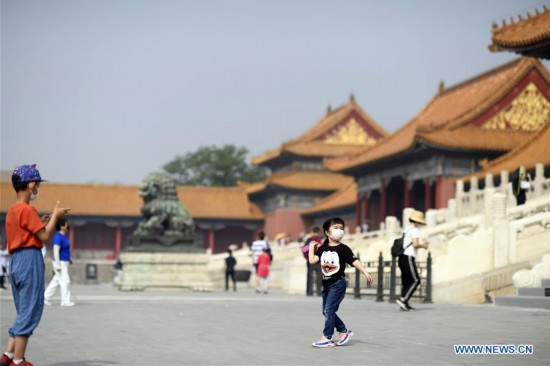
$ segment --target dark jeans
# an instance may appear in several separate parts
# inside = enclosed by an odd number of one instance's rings
[[[226,270],[225,279],[225,290],[227,291],[229,288],[229,279],[230,277],[233,283],[233,290],[236,291],[235,270]]]
[[[341,278],[336,282],[327,287],[323,286],[322,294],[323,304],[323,314],[325,317],[325,324],[323,332],[324,336],[328,339],[331,339],[334,333],[334,329],[341,333],[347,332],[347,329],[344,323],[336,314],[340,304],[344,299],[346,291],[346,282],[345,278]]]

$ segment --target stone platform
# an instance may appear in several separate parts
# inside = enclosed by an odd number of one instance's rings
[[[120,290],[127,291],[142,291],[146,289],[183,289],[191,291],[213,291],[213,284],[208,273],[208,255],[205,253],[168,253],[125,252],[121,254],[121,260],[124,266],[123,276],[120,286]]]

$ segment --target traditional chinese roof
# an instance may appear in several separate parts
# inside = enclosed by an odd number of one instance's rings
[[[87,216],[108,216],[139,217],[143,202],[139,195],[139,187],[135,186],[88,184],[64,184],[47,182],[40,185],[40,198],[32,203],[40,213],[50,213],[58,199],[62,206],[71,208],[71,214]],[[249,201],[246,192],[240,188],[196,187],[178,186],[177,190],[179,199],[189,211],[193,218],[206,219],[229,219],[262,220],[263,215],[258,207]],[[10,182],[0,182],[0,212],[6,213],[15,200],[15,193]]]
[[[380,142],[374,147],[356,155],[324,160],[325,165],[329,170],[344,171],[402,154],[421,142],[448,149],[508,151],[527,139],[550,120],[550,76],[547,71],[537,59],[525,57],[511,62],[447,89],[441,89],[423,109],[408,123],[389,137]]]
[[[249,201],[247,194],[241,187],[202,187],[178,186],[177,189],[180,200],[188,209],[194,218],[212,218],[258,220],[263,220],[264,216],[259,207]]]
[[[255,194],[264,190],[269,186],[276,186],[289,189],[312,191],[333,191],[337,190],[344,185],[348,184],[353,181],[352,177],[337,173],[322,171],[292,171],[272,174],[263,182],[251,184],[240,183],[240,186],[249,194]]]
[[[314,207],[307,209],[303,210],[302,213],[304,215],[317,214],[351,206],[353,206],[356,204],[357,196],[357,185],[355,181],[351,181],[342,187],[332,194],[322,199],[317,201]]]
[[[352,95],[349,102],[343,106],[333,111],[329,109],[327,113],[317,124],[300,136],[285,143],[280,147],[253,158],[252,163],[259,165],[266,164],[286,153],[300,156],[331,157],[355,153],[364,148],[375,145],[381,139],[389,134],[360,108]]]
[[[504,20],[500,26],[494,22],[492,32],[492,44],[488,47],[492,51],[510,51],[528,56],[550,59],[550,10],[544,5],[542,14],[537,8],[533,17],[528,11],[526,19],[519,15],[517,22],[513,17],[508,25]]]
[[[550,150],[549,146],[550,140],[550,123],[534,136],[510,152],[490,162],[485,166],[483,170],[467,178],[477,177],[481,178],[490,173],[497,176],[502,171],[514,172],[519,166],[524,166],[527,170],[534,169],[537,163],[541,163],[545,166],[550,166]]]

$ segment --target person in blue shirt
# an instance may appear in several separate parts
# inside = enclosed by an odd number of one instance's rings
[[[70,300],[71,294],[69,288],[70,283],[69,270],[69,264],[71,264],[70,247],[70,242],[67,236],[70,229],[69,222],[65,219],[59,219],[56,225],[57,232],[53,240],[53,262],[54,276],[46,289],[44,295],[44,304],[50,306],[52,303],[52,299],[58,288],[61,290],[61,306],[66,306],[70,307],[76,304]]]

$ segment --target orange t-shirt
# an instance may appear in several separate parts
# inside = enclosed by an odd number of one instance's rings
[[[6,235],[8,243],[8,250],[10,254],[16,249],[32,247],[37,247],[38,249],[42,249],[43,245],[42,241],[35,235],[46,226],[41,221],[38,213],[35,208],[27,204],[20,202],[12,205],[6,215]]]

